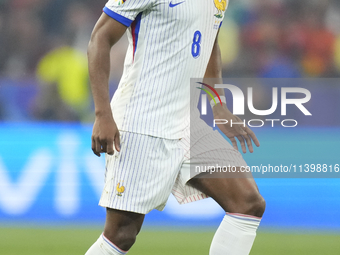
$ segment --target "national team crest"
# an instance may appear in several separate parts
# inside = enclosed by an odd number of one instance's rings
[[[116,187],[117,195],[118,196],[120,196],[121,197],[123,192],[125,191],[125,187],[119,182]]]
[[[126,1],[127,0],[115,0],[118,6],[124,4]]]
[[[218,12],[214,16],[220,19],[223,19],[225,10],[226,10],[228,4],[228,0],[214,0],[215,7],[217,8]]]

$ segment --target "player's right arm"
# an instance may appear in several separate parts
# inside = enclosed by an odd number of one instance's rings
[[[103,13],[97,22],[92,33],[88,48],[88,64],[91,87],[95,108],[95,120],[92,135],[92,151],[99,157],[101,152],[105,152],[111,155],[114,153],[113,145],[118,152],[120,149],[120,141],[119,132],[113,117],[110,105],[109,85],[110,65],[110,52],[111,48],[122,36],[128,28],[114,19]]]

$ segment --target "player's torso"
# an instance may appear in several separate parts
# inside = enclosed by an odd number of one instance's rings
[[[183,122],[188,115],[190,78],[196,78],[203,77],[210,56],[217,32],[223,19],[224,13],[228,2],[224,0],[155,0],[156,4],[152,8],[141,13],[129,29],[129,49],[126,57],[124,74],[114,99],[115,104],[125,104],[125,108],[116,113],[125,121],[120,125],[124,130],[169,138],[180,137],[179,133],[188,124]],[[120,103],[115,103],[115,99],[119,99]]]
[[[143,61],[144,66],[151,70],[160,69],[164,70],[169,68],[173,65],[178,66],[178,64],[191,64],[206,63],[206,58],[210,57],[211,51],[216,35],[224,16],[224,12],[227,6],[227,0],[156,0],[154,6],[140,14],[136,21],[132,23],[128,33],[130,42],[130,46],[132,53],[128,57],[127,64],[132,64],[140,68],[139,61]],[[149,65],[145,65],[146,61]]]
[[[164,29],[162,32],[168,34],[172,37],[171,31],[165,29],[171,28],[184,32],[189,32],[195,29],[200,29],[203,31],[210,31],[218,29],[220,22],[223,20],[224,12],[227,6],[227,0],[159,0],[150,11],[151,16],[157,20],[154,25],[160,29]]]
[[[153,52],[162,53],[163,58],[172,57],[179,53],[184,57],[189,57],[186,61],[190,61],[190,58],[199,60],[201,54],[210,56],[210,51],[219,27],[223,19],[224,11],[227,4],[226,0],[159,0],[155,6],[144,15],[145,25],[144,35],[149,47]]]

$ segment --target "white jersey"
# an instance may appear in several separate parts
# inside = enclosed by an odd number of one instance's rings
[[[108,0],[103,12],[128,27],[128,37],[129,45],[125,60],[123,76],[111,102],[111,106],[114,118],[120,130],[170,139],[177,139],[183,137],[183,132],[189,126],[190,114],[190,78],[203,78],[206,69],[217,33],[222,21],[228,0]]]

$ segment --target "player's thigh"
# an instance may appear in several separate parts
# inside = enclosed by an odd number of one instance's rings
[[[256,183],[249,173],[239,173],[237,176],[233,175],[229,176],[225,174],[215,173],[209,173],[205,174],[202,174],[190,180],[188,184],[199,190],[212,198],[227,212],[248,214],[261,217],[264,211],[264,200],[260,194]]]

